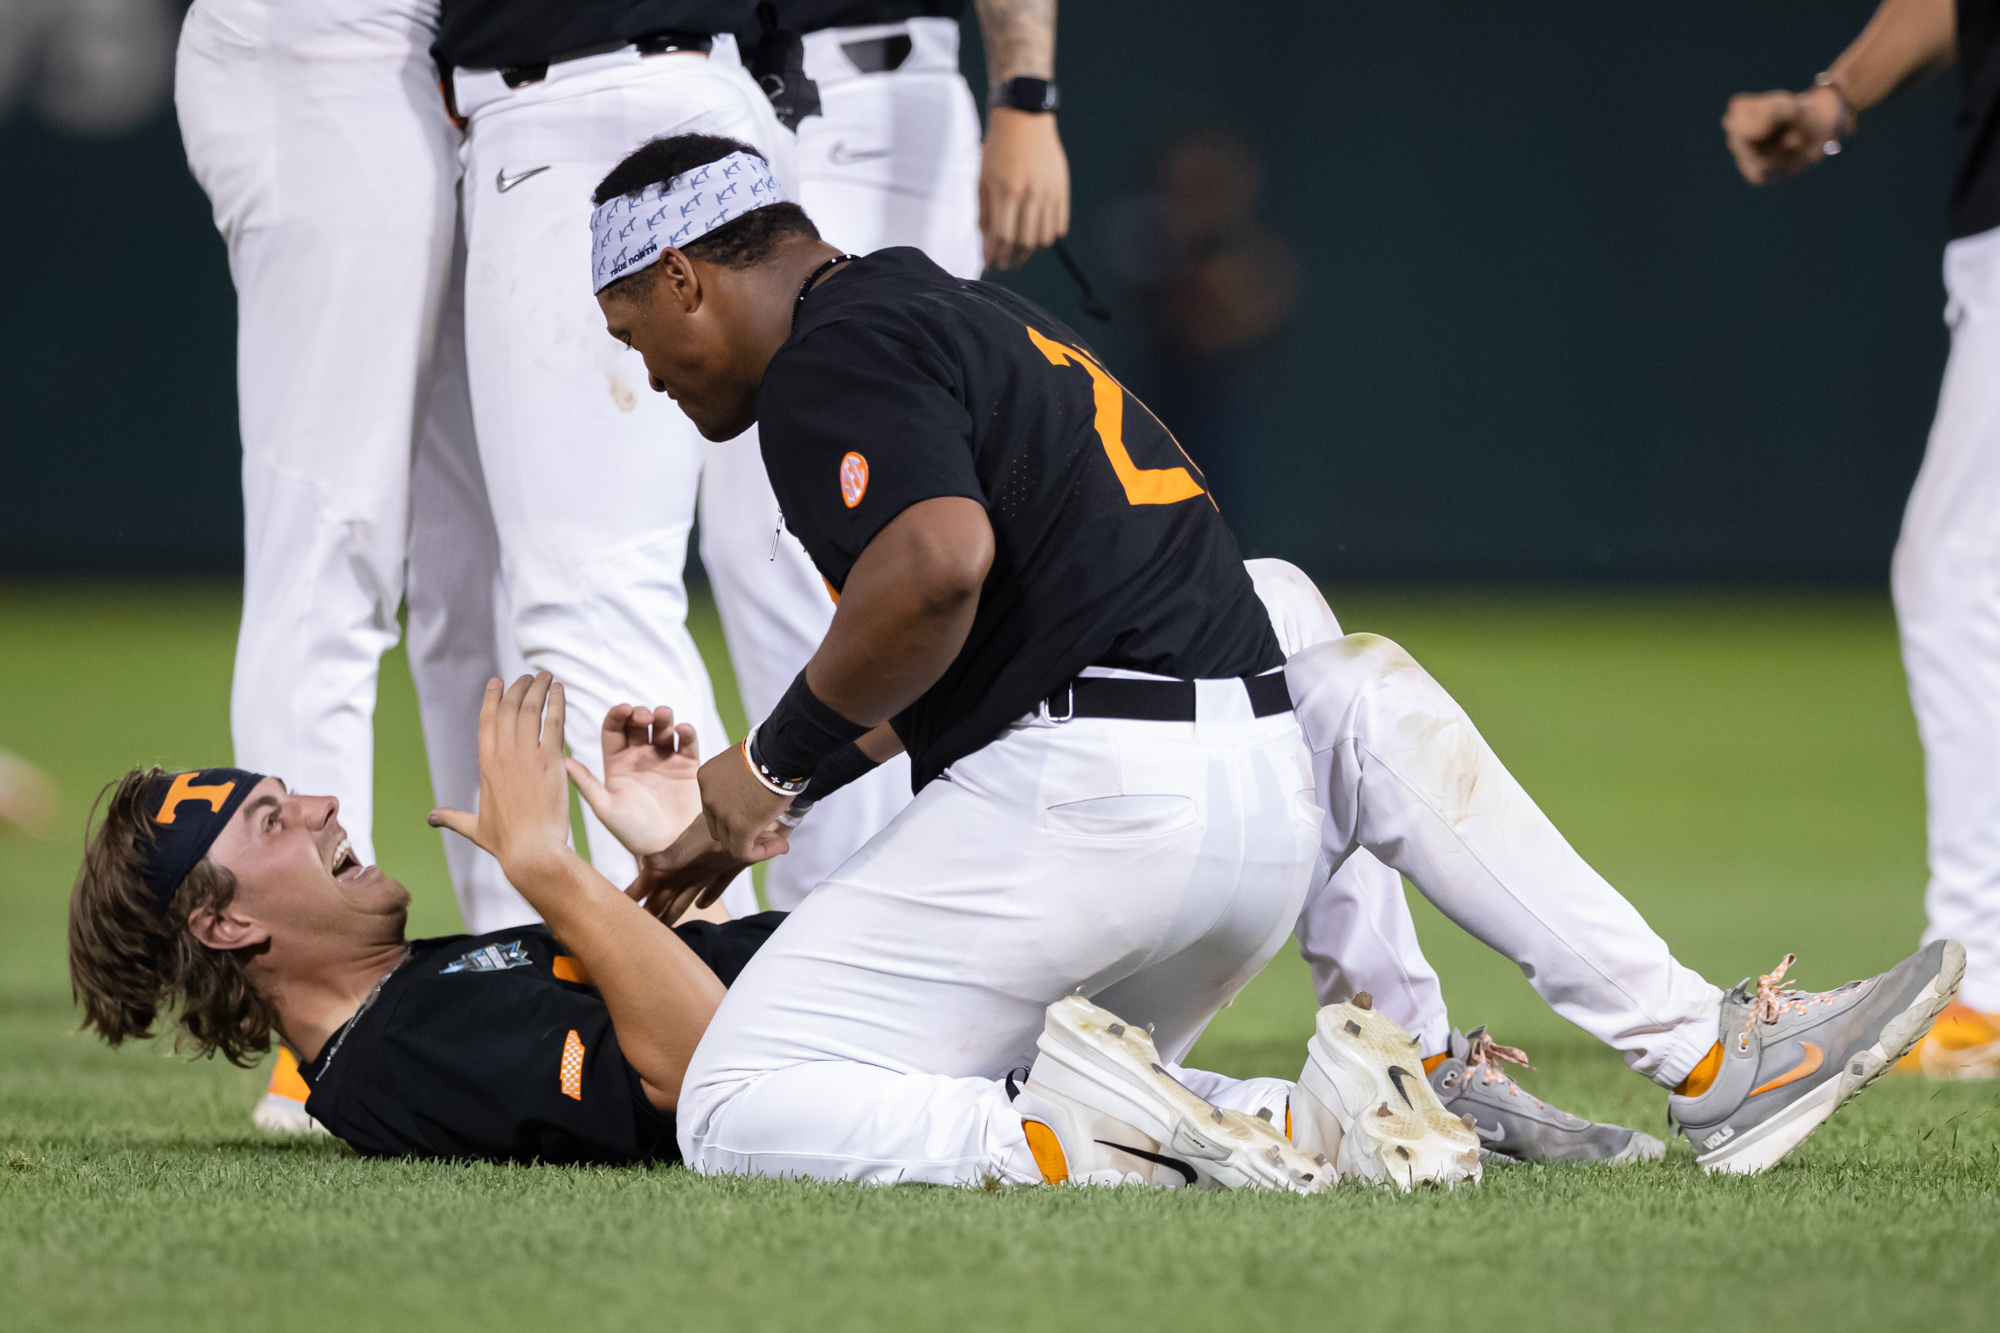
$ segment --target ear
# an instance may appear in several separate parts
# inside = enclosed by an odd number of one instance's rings
[[[255,947],[269,941],[270,933],[268,928],[226,908],[219,910],[201,906],[189,913],[188,930],[199,942],[212,949],[227,951]]]
[[[654,280],[654,300],[676,303],[685,314],[693,314],[701,307],[705,294],[695,262],[679,249],[666,248],[657,262],[657,274]]]

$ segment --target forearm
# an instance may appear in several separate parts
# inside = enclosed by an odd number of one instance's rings
[[[987,63],[989,83],[995,87],[1014,77],[1054,79],[1056,0],[977,0],[976,6]]]
[[[656,1108],[669,1111],[676,1104],[688,1061],[726,991],[712,971],[668,928],[571,852],[560,859],[517,876],[514,883],[583,967],[605,1002],[624,1057],[643,1080]]]
[[[898,516],[873,539],[850,571],[838,609],[822,645],[806,667],[807,682],[815,697],[853,723],[872,728],[905,709],[938,680],[963,647],[977,610],[979,591],[993,558],[993,535],[983,507],[972,499],[953,497],[923,501]]]
[[[1949,64],[1955,55],[1955,13],[1953,0],[1885,0],[1862,33],[1828,70],[1857,113],[1878,105],[1923,72]]]

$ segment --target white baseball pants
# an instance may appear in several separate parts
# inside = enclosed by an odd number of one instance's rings
[[[798,166],[802,204],[829,243],[859,255],[890,246],[915,246],[956,277],[977,278],[983,269],[983,247],[978,227],[978,184],[981,161],[981,125],[975,101],[959,69],[959,29],[955,20],[917,17],[900,23],[823,30],[805,35],[805,69],[819,87],[823,114],[803,120],[798,127]],[[897,69],[864,74],[842,48],[851,43],[906,36],[911,42],[909,55]]]
[[[642,56],[631,49],[550,65],[546,79],[511,90],[496,72],[455,71],[456,104],[469,123],[463,148],[467,343],[472,408],[504,585],[504,634],[527,667],[549,670],[565,683],[569,704],[566,737],[572,753],[601,773],[601,717],[616,702],[668,704],[697,730],[705,755],[727,746],[704,666],[687,628],[683,567],[707,444],[670,399],[651,391],[642,359],[607,336],[589,279],[591,193],[616,162],[649,138],[685,132],[727,134],[765,152],[783,180],[790,178],[790,138],[723,39],[713,59],[692,52]],[[590,858],[615,883],[625,883],[636,869],[631,857],[586,810]],[[732,891],[734,911],[755,911],[747,877]],[[753,436],[731,443],[755,457]]]
[[[1031,1064],[1047,1005],[1077,989],[1134,1023],[1152,1022],[1163,1057],[1180,1060],[1212,1017],[1281,947],[1302,904],[1321,822],[1292,716],[1254,719],[1240,683],[1202,683],[1203,720],[1188,724],[1026,718],[936,780],[799,908],[731,987],[689,1066],[678,1113],[681,1148],[695,1170],[890,1183],[1041,1179],[1000,1080],[1010,1068]]]
[[[494,667],[488,592],[464,600],[433,553],[460,545],[459,517],[478,527],[485,503],[461,504],[466,478],[447,461],[472,449],[456,333],[439,335],[453,255],[457,137],[438,102],[427,48],[435,31],[435,0],[197,0],[184,22],[176,63],[176,104],[191,170],[211,200],[239,298],[238,379],[245,510],[245,589],[230,707],[236,764],[281,777],[295,790],[336,795],[357,854],[372,861],[373,718],[380,655],[393,644],[410,560],[411,664],[431,745],[435,799],[470,809],[477,798],[475,700]],[[512,895],[492,858],[446,834],[457,889]]]
[[[805,36],[807,74],[818,82],[823,112],[802,122],[797,135],[799,201],[829,242],[856,254],[896,245],[917,245],[950,272],[976,278],[982,266],[976,202],[981,143],[977,111],[957,64],[958,28],[950,19],[915,19],[904,23],[818,31]],[[701,555],[716,595],[743,706],[753,719],[767,715],[820,644],[835,609],[823,582],[796,539],[785,531],[752,434],[707,448],[700,484]],[[764,895],[772,907],[790,911],[910,802],[909,761],[900,755],[818,805],[791,840],[792,851],[768,864]],[[897,70],[864,75],[841,49],[843,43],[902,35],[911,38],[911,54]],[[736,900],[748,886],[741,883],[724,900],[734,913],[755,909]]]
[[[1300,724],[1310,744],[1319,799],[1327,813],[1319,875],[1338,870],[1361,847],[1407,878],[1454,923],[1513,961],[1556,1012],[1619,1051],[1634,1070],[1669,1088],[1685,1077],[1716,1042],[1721,991],[1678,962],[1637,911],[1583,861],[1495,756],[1459,705],[1400,647],[1378,636],[1360,633],[1309,648],[1289,660],[1285,669]]]
[[[1311,968],[1316,996],[1321,1006],[1343,1002],[1364,991],[1371,993],[1376,1009],[1416,1036],[1425,1055],[1445,1051],[1451,1028],[1439,978],[1423,954],[1399,874],[1364,848],[1357,848],[1329,874],[1319,872],[1294,930],[1301,954]],[[1342,629],[1319,589],[1303,571],[1283,560],[1264,558],[1244,562],[1287,659],[1314,646],[1342,638]]]
[[[1926,940],[1956,938],[1968,951],[1960,1001],[1984,1013],[2000,1012],[2000,228],[1949,243],[1943,259],[1951,348],[1932,432],[1907,510],[1892,566],[1892,585],[1912,703],[1925,755],[1929,873]]]

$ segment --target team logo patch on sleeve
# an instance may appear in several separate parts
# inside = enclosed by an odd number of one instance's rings
[[[516,940],[497,945],[487,945],[467,953],[443,967],[439,974],[469,972],[490,972],[532,966],[532,960],[527,953],[522,941]]]
[[[560,1089],[563,1095],[578,1101],[582,1100],[582,1076],[585,1048],[577,1031],[573,1029],[568,1032],[563,1049],[560,1064]]]
[[[857,506],[865,495],[869,479],[869,466],[866,459],[857,452],[849,452],[842,459],[839,471],[839,480],[842,498],[846,506],[851,509]]]

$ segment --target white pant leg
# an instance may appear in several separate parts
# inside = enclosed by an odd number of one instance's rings
[[[1459,705],[1397,644],[1365,633],[1320,645],[1290,659],[1285,672],[1311,749],[1320,798],[1327,810],[1322,868],[1336,868],[1360,846],[1409,878],[1452,921],[1520,966],[1534,988],[1559,1014],[1620,1051],[1633,1069],[1668,1087],[1678,1083],[1715,1043],[1721,991],[1677,962],[1637,911],[1579,857],[1495,756]]]
[[[1179,724],[1090,721],[1018,724],[928,786],[886,829],[802,905],[731,987],[692,1060],[677,1117],[684,1156],[696,1170],[889,1182],[973,1183],[988,1175],[1031,1182],[1039,1177],[1000,1080],[1010,1068],[1031,1063],[1047,1005],[1078,988],[1134,1023],[1152,1022],[1164,1058],[1181,1059],[1216,1011],[1259,971],[1285,939],[1304,895],[1318,824],[1297,731],[1289,717],[1251,721],[1243,699],[1240,720]]]
[[[1363,990],[1373,995],[1376,1008],[1418,1038],[1426,1054],[1445,1050],[1451,1028],[1438,976],[1422,953],[1400,875],[1364,848],[1355,848],[1330,876],[1319,874],[1295,929],[1300,951],[1312,970],[1315,992],[1321,1005],[1344,1002]],[[1244,562],[1287,658],[1316,645],[1343,637],[1338,621],[1316,585],[1303,571],[1285,561],[1266,558]]]
[[[958,65],[958,25],[950,19],[919,19],[895,24],[822,30],[806,35],[806,73],[818,83],[823,114],[801,121],[798,132],[799,201],[829,242],[855,254],[898,245],[919,247],[946,271],[963,278],[977,278],[983,269],[983,245],[978,226],[978,185],[981,155],[979,113]],[[862,74],[841,50],[842,43],[905,34],[912,40],[910,56],[894,71]]]
[[[471,119],[466,143],[467,351],[480,458],[495,523],[511,623],[504,632],[530,667],[550,670],[566,685],[571,753],[601,773],[600,724],[615,703],[667,704],[696,728],[705,755],[727,746],[704,667],[688,630],[682,572],[705,442],[669,399],[650,390],[642,360],[607,335],[588,277],[590,195],[610,168],[646,139],[681,132],[719,133],[752,143],[788,164],[788,147],[765,99],[739,66],[689,53],[640,57],[629,51],[552,65],[548,80],[509,92],[495,75],[457,74],[458,106]],[[591,859],[616,884],[631,878],[634,860],[586,810]],[[500,192],[497,177],[548,168]]]
[[[395,642],[403,582],[413,424],[425,386],[451,246],[456,162],[426,49],[433,36],[434,6],[382,0],[341,0],[320,5],[269,0],[201,0],[186,18],[176,62],[176,103],[191,168],[212,202],[239,298],[238,375],[245,511],[245,588],[231,699],[235,763],[284,778],[294,790],[335,794],[358,855],[372,861],[372,728],[380,655]]]
[[[980,148],[977,110],[957,66],[957,25],[949,20],[916,19],[905,23],[814,32],[806,37],[806,72],[819,83],[823,112],[799,125],[799,201],[830,242],[858,254],[893,245],[918,245],[950,272],[977,278],[982,263],[976,199]],[[701,554],[713,586],[745,710],[753,720],[767,714],[821,643],[834,610],[824,584],[796,539],[780,532],[780,517],[752,432],[736,440],[708,446],[700,488]],[[790,840],[791,851],[767,866],[765,896],[773,908],[790,910],[892,819],[911,799],[908,758],[899,756],[817,805]],[[862,75],[839,49],[842,42],[898,34],[911,36],[912,54],[896,71]],[[743,879],[724,898],[734,914],[755,910],[749,882]]]
[[[762,462],[754,429],[740,438],[709,445],[700,483],[701,555],[712,584],[745,712],[754,721],[768,714],[822,642],[835,610],[831,595],[797,538],[780,529],[779,509]],[[791,910],[894,817],[911,799],[909,759],[900,755],[816,805],[792,836],[788,853],[767,863],[765,895],[773,909]],[[750,880],[743,876],[723,898],[737,916],[757,910]]]
[[[499,551],[473,432],[464,361],[463,241],[454,253],[453,277],[439,322],[438,352],[430,397],[420,423],[411,480],[411,526],[407,582],[408,658],[417,691],[435,803],[474,812],[479,796],[477,725],[486,681],[504,674],[497,646],[497,623],[505,604],[499,578]],[[440,831],[462,920],[473,934],[538,920],[490,855],[455,833]]]
[[[1216,1106],[1253,1115],[1268,1110],[1275,1125],[1289,1134],[1288,1105],[1295,1083],[1290,1080],[1268,1077],[1238,1079],[1208,1071],[1167,1064],[1168,1072],[1198,1096]]]
[[[1892,583],[1912,703],[1925,753],[1929,869],[1926,941],[1949,936],[1966,946],[1967,964],[1960,1000],[1983,1012],[2000,1012],[2000,228],[1948,244],[1945,260],[1951,347],[1936,417],[1893,560]]]

